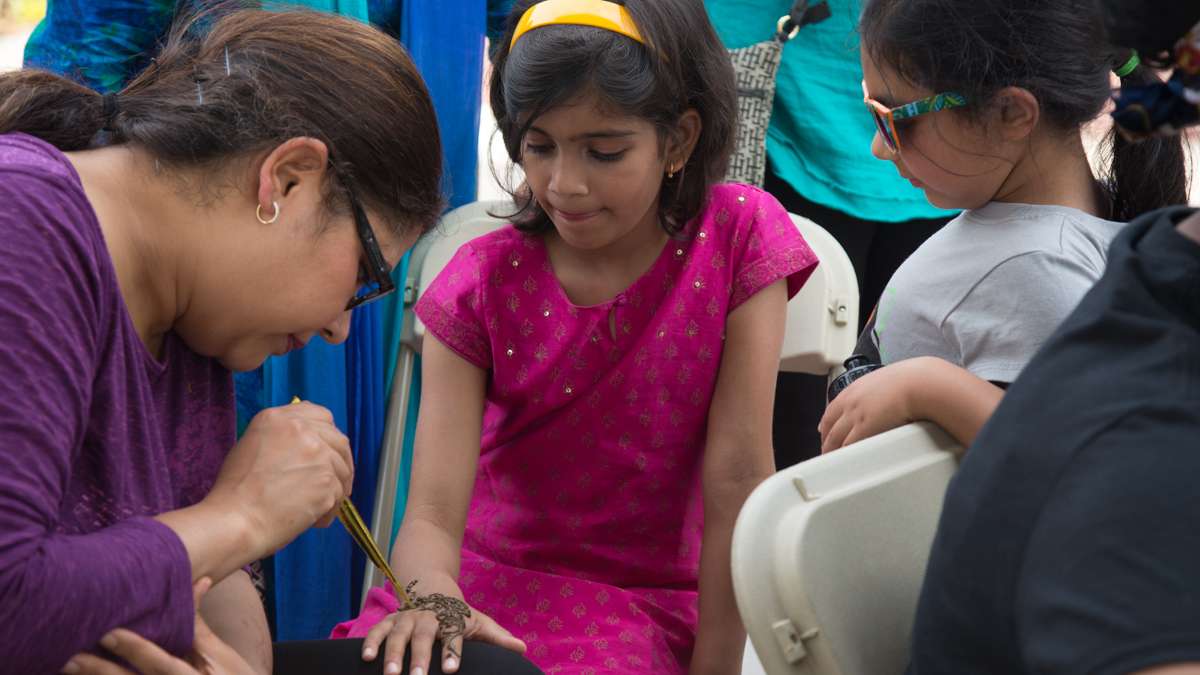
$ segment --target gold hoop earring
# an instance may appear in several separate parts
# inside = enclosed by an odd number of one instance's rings
[[[262,207],[261,203],[256,206],[256,218],[263,225],[275,223],[279,217],[280,209],[277,201],[273,201],[272,204],[274,212],[272,216],[268,219],[263,217],[262,212]]]
[[[668,179],[673,179],[678,169],[678,168],[674,166],[669,168],[666,175]]]

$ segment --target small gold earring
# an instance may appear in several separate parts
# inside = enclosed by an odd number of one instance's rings
[[[667,179],[673,179],[675,175],[679,168],[673,166],[668,169],[667,174]]]
[[[272,201],[273,210],[273,214],[269,219],[262,216],[262,207],[261,202],[256,208],[256,219],[262,224],[271,224],[277,221],[280,211],[277,201]]]

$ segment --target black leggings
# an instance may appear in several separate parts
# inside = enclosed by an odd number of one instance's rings
[[[905,259],[949,220],[945,218],[892,223],[864,220],[806,200],[775,174],[769,163],[763,188],[775,197],[788,211],[808,218],[832,234],[845,250],[854,266],[860,290],[859,332],[894,272]],[[778,378],[773,430],[777,469],[781,469],[819,454],[820,440],[816,428],[825,408],[826,378],[806,374],[780,373]]]
[[[384,647],[380,647],[377,657],[369,663],[362,660],[362,639],[323,640],[280,642],[273,644],[275,675],[382,675]],[[538,675],[542,672],[525,658],[512,651],[486,643],[466,641],[464,645],[462,662],[458,674],[463,675]],[[435,645],[428,675],[442,675],[439,643]],[[409,655],[406,650],[402,674],[408,673]]]

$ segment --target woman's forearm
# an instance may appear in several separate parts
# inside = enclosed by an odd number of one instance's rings
[[[203,501],[192,506],[158,515],[155,519],[167,526],[178,536],[188,554],[193,582],[207,576],[217,585],[230,574],[253,561],[264,557],[253,546],[248,524],[233,510],[224,510]]]
[[[119,626],[127,627],[174,652],[186,651],[192,640],[194,608],[187,556],[176,535],[157,521],[143,517],[130,518],[103,529],[82,535],[47,532],[39,524],[17,522],[18,506],[0,513],[0,628],[0,671],[18,673],[58,672],[72,655],[92,648],[105,633]]]

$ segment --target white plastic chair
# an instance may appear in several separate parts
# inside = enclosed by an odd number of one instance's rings
[[[844,360],[851,354],[857,339],[857,320],[859,312],[859,292],[856,275],[848,255],[832,235],[809,219],[793,214],[789,215],[820,262],[808,281],[788,304],[788,314],[780,365],[780,371],[828,375],[840,372]]]
[[[858,288],[853,268],[845,252],[830,234],[809,220],[792,214],[792,219],[820,260],[820,264],[803,288],[790,302],[780,370],[827,375],[833,373],[853,349],[858,311]],[[406,317],[389,403],[371,532],[383,551],[389,551],[394,509],[397,497],[397,476],[410,468],[401,466],[403,438],[406,429],[415,359],[425,334],[425,325],[410,312]],[[504,213],[511,205],[505,202],[475,202],[458,208],[446,214],[436,230],[425,236],[413,251],[404,290],[406,311],[410,310],[419,296],[463,244],[503,225],[504,221],[490,216],[488,212]],[[363,592],[383,583],[383,576],[368,563]]]
[[[751,641],[767,675],[900,675],[907,666],[911,632],[918,596],[945,492],[963,449],[939,428],[927,422],[898,428],[780,471],[757,488],[742,507],[733,534],[732,569],[736,600]]]

